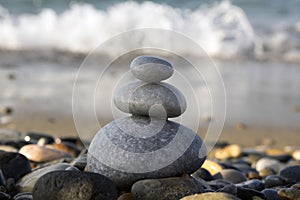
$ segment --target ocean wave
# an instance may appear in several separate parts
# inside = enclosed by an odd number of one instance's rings
[[[269,27],[267,26],[262,29],[252,26],[243,10],[227,1],[223,1],[212,5],[201,6],[194,10],[174,8],[167,5],[150,2],[139,3],[131,1],[127,1],[115,5],[104,10],[99,10],[89,4],[71,4],[69,9],[59,14],[51,9],[44,9],[38,14],[31,14],[11,15],[7,9],[0,7],[0,48],[12,50],[41,49],[57,49],[66,51],[86,53],[93,49],[103,42],[115,35],[127,31],[140,28],[159,28],[176,31],[185,35],[197,42],[212,57],[230,58],[245,57],[259,59],[272,59],[277,58],[289,61],[300,61],[300,22],[293,24],[286,24],[279,27]],[[122,47],[116,44],[113,49],[107,50],[107,54]],[[190,51],[190,48],[185,48],[183,43],[179,43],[176,48],[188,49],[185,51]],[[159,42],[169,44],[174,42],[165,39]],[[184,53],[197,55],[197,52],[186,52]],[[149,35],[145,35],[144,40],[149,40]],[[151,35],[151,37],[160,38],[160,35]]]

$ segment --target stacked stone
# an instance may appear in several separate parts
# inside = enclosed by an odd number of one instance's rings
[[[203,163],[206,157],[206,150],[200,137],[190,129],[180,124],[168,120],[168,118],[177,117],[181,115],[186,109],[186,102],[185,98],[181,92],[173,86],[167,83],[161,82],[171,77],[174,72],[172,65],[167,61],[158,57],[148,56],[139,56],[132,61],[130,68],[133,75],[140,80],[129,83],[118,90],[114,97],[114,103],[117,108],[126,113],[133,114],[131,116],[115,120],[104,127],[96,134],[89,147],[88,162],[87,166],[89,171],[99,173],[112,179],[120,190],[127,190],[138,180],[170,177],[179,176],[185,173],[191,173],[198,169]]]

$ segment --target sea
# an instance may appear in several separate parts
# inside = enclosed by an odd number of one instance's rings
[[[182,1],[178,0],[132,1],[106,0],[66,1],[34,0],[0,0],[0,106],[11,106],[14,110],[11,124],[22,124],[25,131],[44,129],[45,124],[59,133],[69,131],[64,128],[65,119],[71,119],[79,131],[89,130],[93,133],[106,121],[127,115],[118,111],[113,104],[113,94],[119,86],[134,79],[129,72],[130,61],[137,55],[153,54],[170,60],[175,69],[175,75],[168,82],[179,88],[187,98],[188,107],[186,112],[176,120],[196,130],[200,127],[209,127],[211,123],[218,127],[258,127],[291,130],[299,133],[300,126],[300,0],[283,0],[196,0]],[[7,120],[2,120],[3,127]],[[59,124],[59,129],[52,128]]]

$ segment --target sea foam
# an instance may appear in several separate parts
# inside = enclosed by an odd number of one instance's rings
[[[4,8],[0,6],[0,48],[13,50],[17,49],[56,49],[74,52],[81,52],[86,53],[93,49],[108,39],[125,31],[141,28],[159,28],[176,31],[183,34],[192,39],[197,43],[211,56],[225,58],[243,57],[260,58],[270,58],[279,56],[286,60],[299,60],[300,50],[299,44],[300,40],[300,28],[299,24],[286,25],[275,30],[269,30],[262,33],[252,26],[243,10],[227,1],[223,1],[212,5],[201,6],[194,10],[174,8],[168,5],[149,2],[138,3],[131,1],[116,4],[104,10],[99,10],[89,4],[72,4],[69,9],[59,14],[51,9],[43,9],[39,14],[30,14],[12,15]],[[144,40],[148,40],[152,38],[159,40],[160,35],[145,35]],[[185,48],[183,43],[178,42],[176,47],[188,51],[192,51],[188,48]],[[164,38],[159,41],[162,44],[167,44],[174,43],[174,41],[169,41]],[[125,48],[115,44],[114,49]],[[184,53],[197,55],[197,52],[186,52]],[[109,53],[113,50],[110,49],[105,53]],[[143,42],[141,39],[141,46]]]

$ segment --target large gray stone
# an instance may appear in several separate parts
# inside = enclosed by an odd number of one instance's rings
[[[116,200],[118,197],[117,190],[115,187],[113,182],[106,177],[99,174],[87,172],[75,171],[55,171],[46,174],[39,179],[35,185],[33,191],[33,199],[37,199],[42,200],[42,199],[61,200]]]
[[[159,118],[176,117],[180,116],[186,109],[186,102],[185,98],[181,92],[173,86],[169,84],[165,83],[158,83],[160,84],[152,83],[145,83],[140,81],[136,81],[128,84],[122,87],[115,93],[114,100],[115,105],[123,112],[130,113],[135,115],[139,115],[155,117]]]
[[[180,175],[184,173],[191,173],[197,170],[204,162],[206,155],[206,149],[200,137],[190,129],[174,122],[155,119],[150,120],[148,117],[134,116],[116,120],[110,123],[101,129],[93,139],[89,148],[88,158],[88,162],[87,166],[89,171],[96,172],[105,175],[115,182],[118,188],[128,190],[132,184],[137,181],[143,179],[171,177]]]
[[[143,81],[151,83],[157,83],[170,77],[171,77],[174,71],[172,65],[167,61],[161,58],[150,56],[140,56],[135,58],[132,62],[130,66],[132,74],[138,79],[142,80]]]

